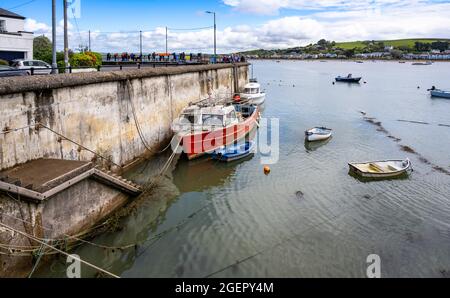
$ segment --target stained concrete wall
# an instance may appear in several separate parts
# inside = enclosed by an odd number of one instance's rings
[[[95,155],[80,148],[47,129],[36,129],[34,123],[40,123],[90,149],[111,159],[115,164],[126,165],[148,153],[138,133],[135,117],[141,128],[146,143],[153,149],[160,147],[171,138],[171,122],[187,104],[211,96],[218,97],[230,96],[236,89],[248,82],[248,65],[241,64],[234,67],[227,65],[220,65],[193,67],[183,67],[104,73],[96,73],[5,79],[0,80],[0,170],[40,158],[60,158],[72,160],[91,160]],[[20,200],[0,192],[0,222],[37,237],[58,238],[65,234],[72,235],[90,228],[127,202],[128,196],[88,178],[43,203]],[[0,255],[0,276],[26,276],[33,264],[31,256],[18,256]],[[0,242],[3,254],[8,246],[34,246],[39,245],[16,233],[0,228]]]
[[[0,222],[13,228],[39,238],[54,239],[66,239],[65,235],[75,235],[88,230],[98,223],[105,219],[116,210],[128,202],[129,198],[126,194],[102,184],[92,179],[88,179],[80,182],[49,200],[39,203],[24,200],[0,193]],[[25,276],[30,272],[33,265],[33,259],[28,252],[13,251],[7,248],[15,249],[22,247],[27,250],[31,247],[39,247],[39,244],[17,233],[12,232],[5,228],[0,227],[0,273],[0,277],[20,277]]]
[[[36,130],[33,125],[39,122],[70,139],[95,152],[111,159],[113,163],[126,166],[148,152],[139,135],[136,125],[135,118],[142,130],[144,141],[155,151],[171,139],[171,122],[188,104],[210,96],[217,97],[231,96],[237,85],[241,87],[248,81],[248,64],[234,65],[186,66],[103,73],[91,73],[43,76],[39,77],[8,78],[0,80],[0,131],[24,128],[0,135],[0,170],[39,158],[60,158],[74,160],[91,160],[95,155],[87,151],[44,128]]]

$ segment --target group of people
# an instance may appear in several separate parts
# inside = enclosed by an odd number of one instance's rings
[[[168,53],[163,54],[159,54],[154,52],[147,55],[137,54],[125,52],[121,54],[115,53],[107,53],[106,57],[106,61],[123,62],[142,62],[145,60],[154,62],[159,61],[159,62],[182,61],[191,61],[195,60],[200,61],[202,60],[202,54],[200,53],[196,54],[192,54],[180,53],[179,54],[175,53],[168,54]]]
[[[230,55],[226,55],[222,57],[222,62],[225,63],[232,63],[245,62],[245,57],[243,56],[241,56],[234,54]]]
[[[116,53],[107,53],[106,57],[106,61],[123,62],[142,62],[146,61],[153,62],[179,62],[194,61],[199,62],[203,61],[203,54],[199,53],[198,54],[175,53],[158,53],[154,52],[147,55],[124,52],[122,54]],[[216,62],[227,63],[232,63],[245,62],[245,57],[235,54],[225,55],[218,57]]]

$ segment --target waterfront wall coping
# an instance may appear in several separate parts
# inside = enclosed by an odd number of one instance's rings
[[[166,67],[150,68],[144,67],[140,69],[116,71],[63,74],[18,77],[4,78],[0,79],[0,95],[4,95],[28,92],[37,92],[45,90],[72,87],[91,84],[138,79],[160,76],[173,75],[222,69],[227,68],[231,68],[234,66],[240,67],[249,65],[249,63],[238,63],[234,64],[220,64],[200,65],[184,66]]]

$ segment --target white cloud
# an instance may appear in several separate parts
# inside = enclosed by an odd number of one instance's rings
[[[41,35],[41,34],[45,34],[51,31],[51,27],[44,23],[40,23],[37,21],[33,19],[26,19],[24,27],[26,31]]]
[[[280,9],[307,10],[322,10],[326,9],[347,10],[358,10],[375,9],[383,7],[398,7],[413,6],[422,3],[427,3],[427,0],[223,0],[223,3],[236,9],[237,10],[250,13],[263,14],[270,15],[278,13]]]

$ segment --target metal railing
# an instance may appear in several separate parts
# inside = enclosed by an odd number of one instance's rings
[[[0,77],[8,77],[3,73],[9,73],[13,76],[15,76],[10,73],[17,73],[16,76],[24,75],[45,75],[52,74],[53,71],[56,71],[56,74],[70,73],[90,72],[113,71],[118,71],[127,70],[148,68],[167,67],[172,67],[190,65],[202,65],[205,63],[184,63],[162,62],[145,62],[143,63],[129,63],[125,64],[105,65],[96,66],[92,67],[88,66],[82,67],[76,67],[68,66],[70,67],[44,68],[35,68],[33,67],[17,69],[0,69]]]

